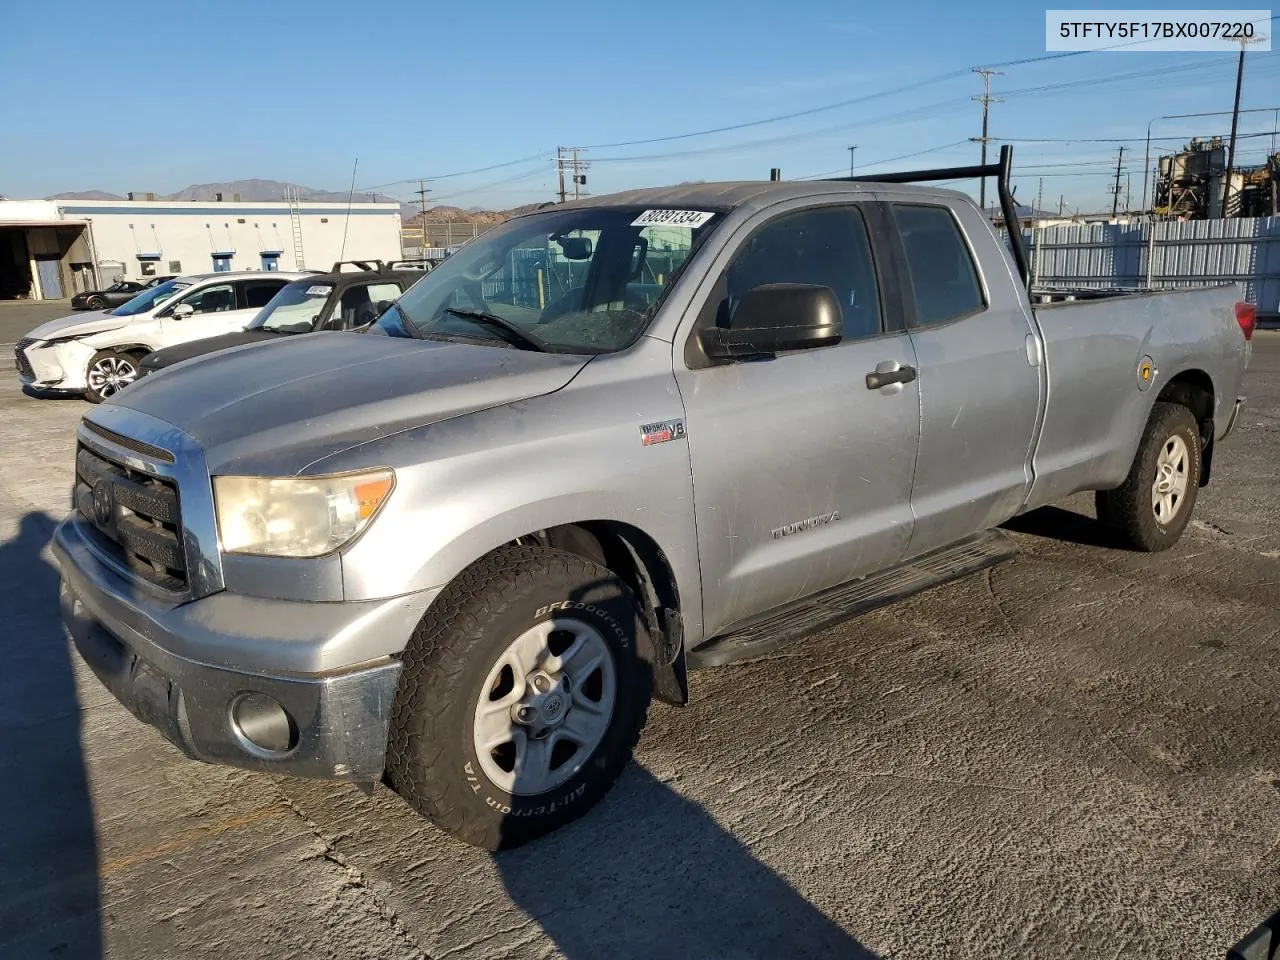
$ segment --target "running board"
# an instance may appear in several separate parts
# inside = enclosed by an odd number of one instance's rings
[[[1017,553],[1017,547],[1007,535],[993,530],[933,551],[877,574],[837,586],[826,591],[774,610],[748,625],[710,639],[687,653],[690,668],[714,667],[767,654],[781,647],[853,617],[955,579],[966,576],[1009,559]]]

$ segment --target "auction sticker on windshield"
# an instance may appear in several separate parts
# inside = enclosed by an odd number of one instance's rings
[[[305,292],[305,296],[327,296],[333,289],[331,286],[319,285],[312,285]]]
[[[671,210],[659,209],[645,211],[632,222],[632,226],[676,226],[694,228],[702,226],[713,217],[714,213],[701,211],[683,210]]]

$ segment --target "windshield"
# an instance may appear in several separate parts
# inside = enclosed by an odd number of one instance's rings
[[[146,290],[110,312],[112,316],[132,316],[148,312],[152,310],[181,290],[192,284],[175,280],[171,280]]]
[[[296,333],[309,332],[315,327],[327,299],[334,289],[332,284],[314,284],[304,280],[285,285],[263,308],[248,325],[248,329],[262,329],[283,333]]]
[[[488,342],[551,352],[600,354],[626,349],[644,332],[673,276],[720,219],[714,212],[605,207],[550,211],[516,219],[473,240],[417,282],[370,329],[369,333]]]

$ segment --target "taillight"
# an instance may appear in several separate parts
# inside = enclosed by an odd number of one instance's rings
[[[1236,302],[1235,307],[1235,315],[1246,341],[1251,340],[1255,329],[1256,321],[1256,305],[1246,302]]]

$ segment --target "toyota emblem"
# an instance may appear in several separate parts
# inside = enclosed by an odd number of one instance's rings
[[[114,518],[114,498],[110,483],[106,481],[100,481],[93,487],[92,498],[94,517],[98,524],[104,526],[110,526]]]

